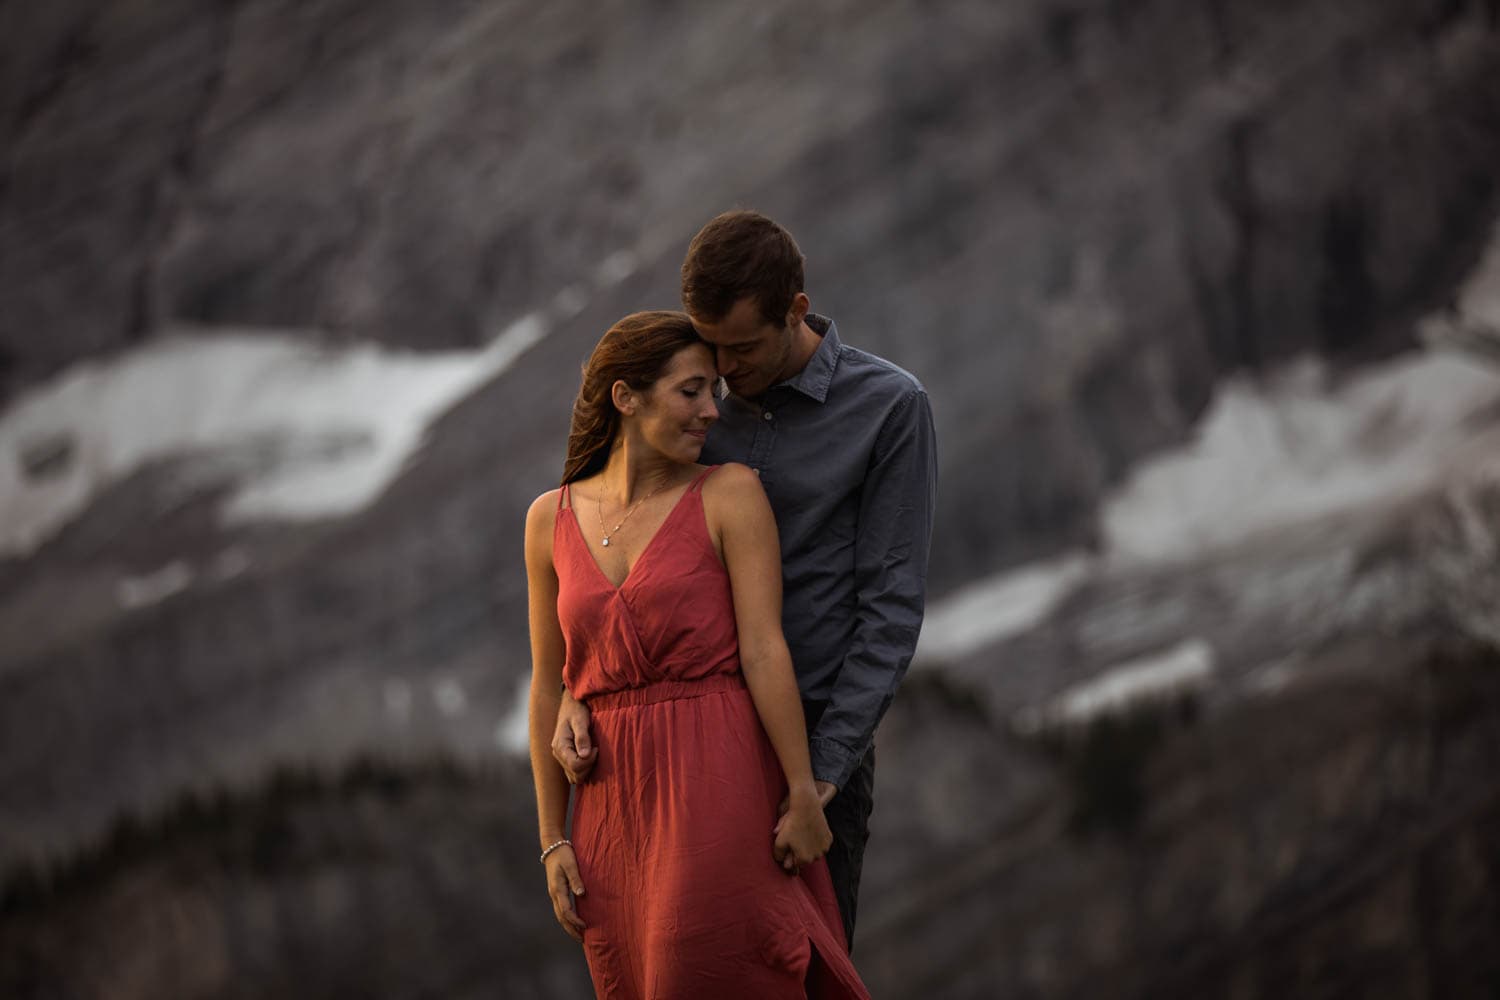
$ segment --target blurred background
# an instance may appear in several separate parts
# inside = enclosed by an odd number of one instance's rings
[[[799,238],[814,310],[836,318],[843,338],[918,373],[934,402],[942,466],[928,615],[916,661],[885,723],[855,958],[877,997],[1500,997],[1500,4],[1492,0],[1018,0],[1008,3],[398,3],[385,0],[8,0],[0,20],[0,997],[580,997],[590,989],[580,952],[555,926],[543,891],[523,733],[527,660],[521,539],[525,505],[557,482],[579,365],[605,327],[630,310],[677,306],[680,258],[701,223],[734,205],[767,211]]]

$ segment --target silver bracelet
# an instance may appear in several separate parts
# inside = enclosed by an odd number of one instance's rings
[[[547,846],[540,854],[539,861],[543,864],[549,854],[559,847],[566,845],[572,847],[571,842],[568,838],[563,838]]]

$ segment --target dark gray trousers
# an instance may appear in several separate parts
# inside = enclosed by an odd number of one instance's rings
[[[864,855],[869,836],[869,821],[873,808],[873,795],[875,752],[872,746],[841,789],[825,809],[825,814],[834,838],[832,846],[826,857],[849,948],[853,949],[858,893]],[[803,702],[809,732],[813,729],[826,706],[825,702]]]

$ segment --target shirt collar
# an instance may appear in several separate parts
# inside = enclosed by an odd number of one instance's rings
[[[841,349],[841,343],[833,321],[825,316],[809,313],[805,317],[808,326],[821,336],[821,343],[804,368],[794,376],[778,384],[798,391],[819,403],[825,402],[834,375]]]

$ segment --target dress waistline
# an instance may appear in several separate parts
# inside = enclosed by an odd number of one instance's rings
[[[720,693],[746,689],[743,674],[737,671],[731,674],[714,674],[698,680],[674,681],[662,681],[636,688],[590,696],[585,701],[591,712],[659,703],[663,701],[695,698]]]

